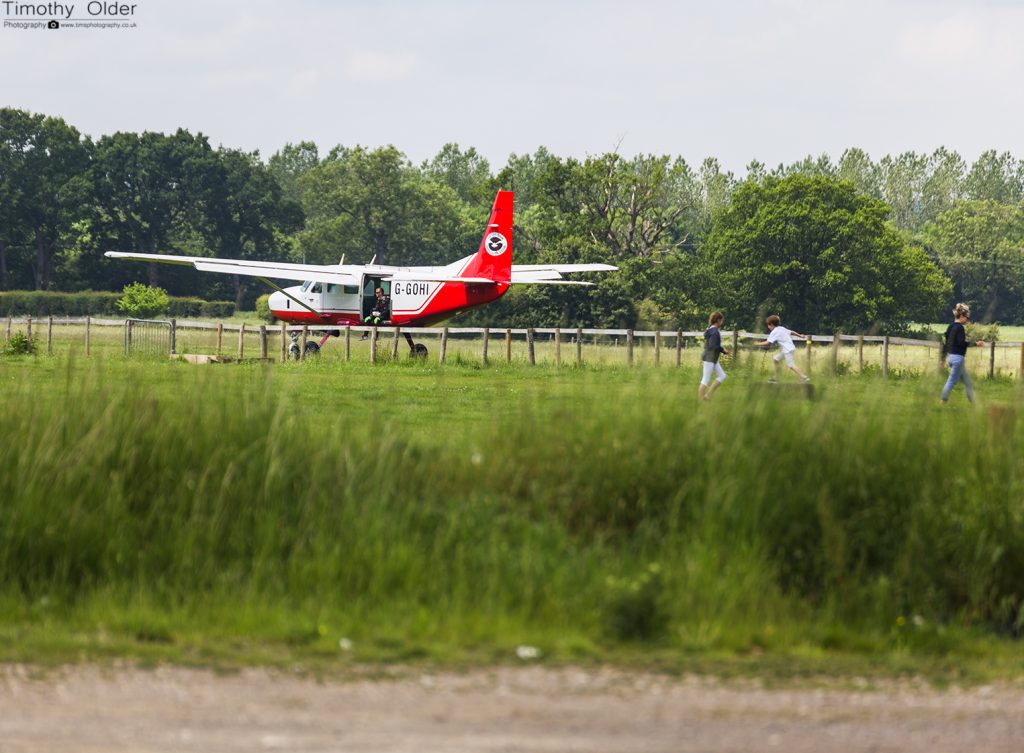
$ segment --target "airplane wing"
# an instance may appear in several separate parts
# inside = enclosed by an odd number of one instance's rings
[[[444,282],[483,284],[495,284],[495,280],[481,277],[465,277],[455,276],[443,271],[418,271],[411,269],[382,274],[382,278],[394,281],[408,281]]]
[[[264,279],[280,279],[296,281],[314,281],[345,285],[360,285],[362,273],[377,273],[381,278],[402,281],[451,282],[469,284],[495,284],[494,280],[483,277],[463,277],[453,274],[453,270],[442,267],[428,268],[405,268],[368,265],[364,267],[355,265],[335,266],[227,259],[111,251],[105,253],[105,257],[191,266],[201,271],[248,276]],[[618,267],[599,263],[576,264],[512,265],[511,280],[512,284],[591,285],[595,283],[563,279],[562,273],[617,271]]]
[[[595,283],[579,281],[567,280],[562,278],[562,274],[567,273],[605,271],[615,271],[619,268],[612,265],[596,263],[578,264],[521,265],[512,265],[512,276],[511,283],[516,284],[545,284],[592,285]]]
[[[313,281],[344,285],[360,285],[360,276],[344,267],[273,262],[223,259],[214,258],[119,252],[105,252],[106,257],[192,266],[201,271],[297,281]]]

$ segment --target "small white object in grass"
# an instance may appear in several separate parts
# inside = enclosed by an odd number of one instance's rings
[[[539,648],[525,645],[517,646],[516,653],[517,657],[525,661],[533,660],[537,659],[541,656],[541,652]]]
[[[351,651],[353,647],[353,644],[351,640],[347,638],[341,638],[338,643],[340,650],[345,651]]]

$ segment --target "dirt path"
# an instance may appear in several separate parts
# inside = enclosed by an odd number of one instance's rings
[[[455,674],[411,674],[399,679],[318,682],[312,679],[255,670],[224,676],[201,670],[66,668],[38,676],[24,666],[0,667],[0,753],[217,751],[403,751],[457,753],[476,751],[684,752],[689,751],[899,751],[1017,753],[1024,749],[1024,688],[989,687],[943,692],[896,683],[883,690],[803,689],[772,690],[695,678],[681,680],[609,670],[510,668]]]

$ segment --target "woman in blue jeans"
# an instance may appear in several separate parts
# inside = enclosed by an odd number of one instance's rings
[[[984,346],[984,341],[969,343],[966,336],[965,325],[970,319],[970,309],[966,304],[958,303],[954,308],[953,313],[955,320],[946,330],[943,351],[950,373],[941,393],[941,400],[945,403],[958,381],[963,380],[968,400],[973,403],[974,397],[973,388],[968,374],[966,370],[965,360],[966,350],[969,345]]]

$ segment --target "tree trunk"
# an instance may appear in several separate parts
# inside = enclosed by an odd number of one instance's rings
[[[240,275],[232,275],[234,287],[235,287],[235,307],[237,312],[243,310],[243,298],[246,292],[246,286],[242,281]]]
[[[159,268],[157,262],[149,262],[148,267],[149,285],[154,288],[159,286]],[[157,244],[156,239],[152,239],[149,244],[149,253],[157,253],[156,248]]]
[[[36,262],[34,266],[35,280],[36,290],[46,290],[48,286],[49,278],[47,267],[47,245],[41,232],[36,230]]]

